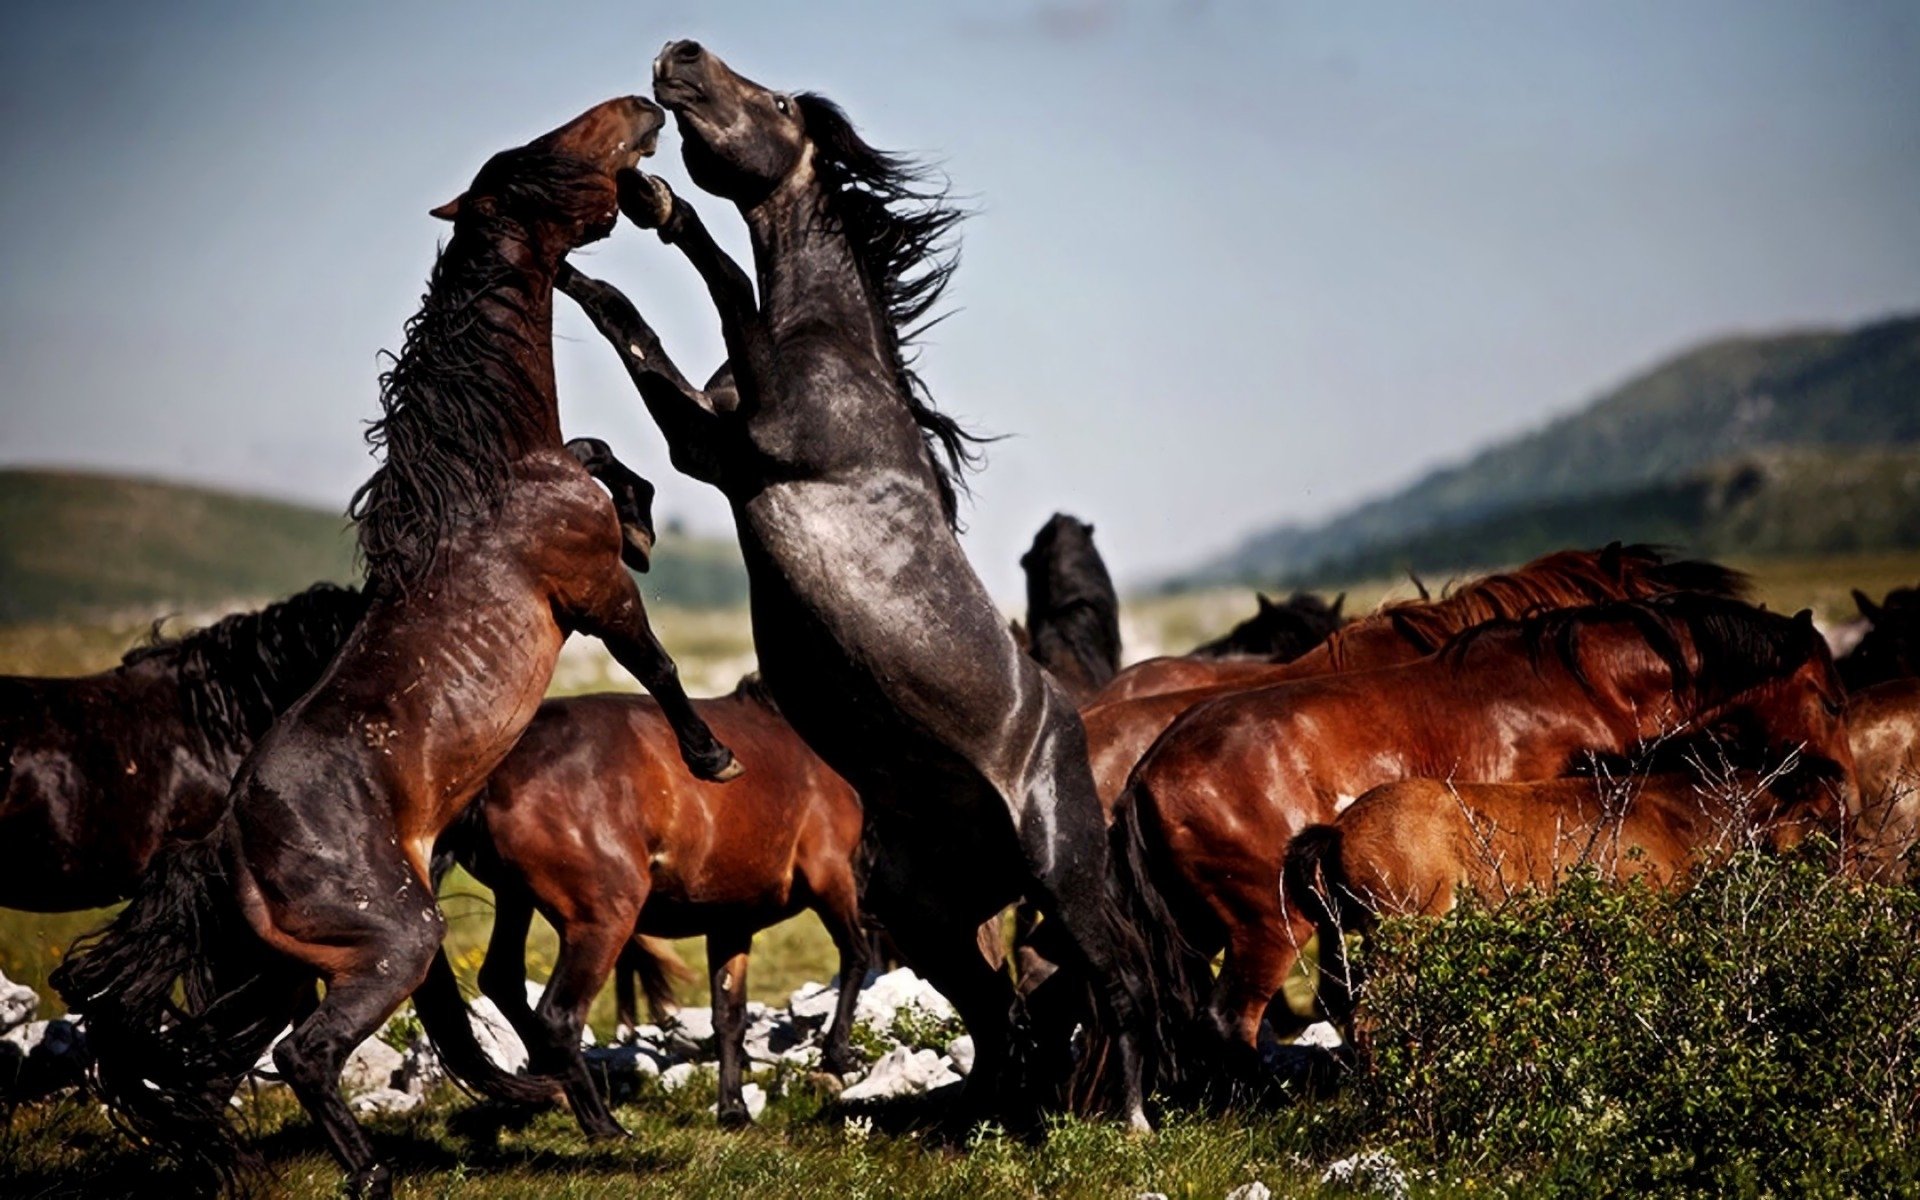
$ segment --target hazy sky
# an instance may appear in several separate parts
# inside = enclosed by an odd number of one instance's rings
[[[10,4],[0,19],[0,461],[101,465],[266,491],[338,507],[370,468],[360,429],[375,408],[376,350],[396,347],[444,229],[425,210],[459,191],[483,160],[608,96],[647,88],[647,62],[668,38],[696,36],[755,79],[838,98],[877,145],[934,154],[973,205],[953,305],[921,361],[939,403],[1004,440],[977,481],[967,544],[996,593],[1018,596],[1017,554],[1057,507],[1088,518],[1123,581],[1182,565],[1276,519],[1321,516],[1499,436],[1535,425],[1706,334],[1856,320],[1920,306],[1920,8],[1912,4],[1709,2],[1318,4],[1065,0],[1055,3],[334,3]],[[659,482],[661,513],[726,529],[726,508],[701,486],[675,476],[611,352],[569,308],[558,326],[563,415],[569,433],[602,435]],[[720,358],[717,323],[688,266],[649,235],[625,228],[583,262],[633,294],[691,375],[703,376]],[[694,199],[670,132],[654,165]],[[708,197],[701,210],[742,254],[738,218]]]

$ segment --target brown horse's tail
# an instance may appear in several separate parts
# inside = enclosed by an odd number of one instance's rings
[[[476,1038],[466,1003],[444,948],[437,950],[427,975],[413,996],[414,1010],[449,1076],[461,1086],[484,1097],[515,1105],[534,1106],[552,1101],[562,1081],[554,1077],[522,1076],[504,1070],[489,1057]]]
[[[616,1010],[618,1024],[630,1029],[639,1026],[635,989],[636,978],[646,999],[649,1015],[657,1022],[678,1007],[677,984],[693,981],[694,974],[668,943],[656,938],[636,936],[621,951],[615,966]]]
[[[1316,927],[1320,974],[1315,996],[1324,1017],[1344,1028],[1351,1022],[1356,981],[1347,953],[1346,934],[1363,932],[1373,921],[1373,915],[1353,890],[1343,862],[1343,833],[1337,825],[1315,824],[1304,829],[1289,843],[1282,870],[1283,900]]]
[[[294,1012],[303,975],[255,938],[233,897],[224,847],[231,826],[224,820],[207,838],[156,855],[130,902],[109,925],[78,940],[51,979],[69,1009],[84,1015],[88,1047],[97,1067],[91,1082],[115,1122],[189,1171],[230,1189],[248,1163],[227,1116],[229,1098]]]
[[[1142,785],[1134,784],[1120,797],[1110,831],[1110,901],[1137,941],[1136,949],[1149,976],[1143,990],[1154,999],[1154,1046],[1149,1048],[1146,1080],[1150,1091],[1156,1085],[1183,1092],[1189,1083],[1207,1078],[1210,1053],[1200,1022],[1213,979],[1210,957],[1188,938],[1185,922],[1168,896],[1180,894],[1156,831],[1148,830],[1151,799]]]

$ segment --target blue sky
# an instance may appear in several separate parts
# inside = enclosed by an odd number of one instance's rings
[[[998,595],[1018,596],[1017,556],[1035,527],[1059,507],[1088,518],[1123,581],[1183,565],[1277,519],[1322,516],[1502,435],[1534,426],[1696,339],[1726,332],[1846,322],[1920,308],[1920,7],[1873,3],[1314,4],[1068,0],[1042,4],[347,3],[12,4],[0,18],[0,461],[101,465],[271,492],[337,507],[372,467],[359,433],[375,406],[376,351],[396,346],[443,230],[425,210],[457,192],[484,159],[611,95],[646,88],[648,60],[667,38],[695,36],[763,83],[835,96],[876,144],[934,155],[972,205],[953,305],[921,361],[938,401],[1001,441],[967,511],[969,549]],[[726,529],[724,505],[672,471],[609,350],[569,311],[558,326],[563,415],[570,433],[603,435],[660,483],[660,509],[703,529]],[[649,236],[627,228],[584,261],[636,297],[690,374],[703,375],[722,353],[711,309],[686,266]],[[742,254],[737,218],[709,197],[701,208]],[[695,200],[669,136],[655,165]]]

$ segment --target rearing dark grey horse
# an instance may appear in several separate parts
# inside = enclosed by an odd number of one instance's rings
[[[1130,893],[1111,874],[1105,829],[1074,704],[1023,654],[965,556],[954,531],[954,489],[971,440],[932,405],[904,359],[901,343],[938,297],[951,269],[938,244],[957,218],[902,160],[867,147],[838,108],[818,96],[777,93],[742,78],[697,43],[671,42],[654,65],[656,98],[677,117],[688,171],[702,188],[735,202],[751,232],[759,288],[717,247],[695,213],[656,180],[628,174],[622,200],[627,215],[681,249],[703,276],[718,308],[731,363],[704,393],[688,385],[624,295],[575,273],[559,280],[619,351],[681,469],[716,486],[731,500],[750,578],[752,620],[764,679],[798,731],[864,797],[875,854],[866,903],[909,960],[954,1002],[977,1042],[963,1113],[1020,1115],[1008,1065],[1015,1031],[1010,982],[981,958],[974,935],[981,921],[1025,894],[1064,929],[1100,1009],[1096,1020],[1118,1039],[1125,1116],[1144,1126],[1141,1052],[1154,1006],[1144,947],[1121,910]]]

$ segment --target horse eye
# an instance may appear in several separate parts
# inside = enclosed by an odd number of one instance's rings
[[[789,104],[787,99],[783,96],[776,96],[774,101],[778,111],[784,114],[789,111]]]
[[[1822,702],[1825,709],[1829,716],[1840,716],[1844,710],[1844,704],[1836,700],[1823,697]]]

